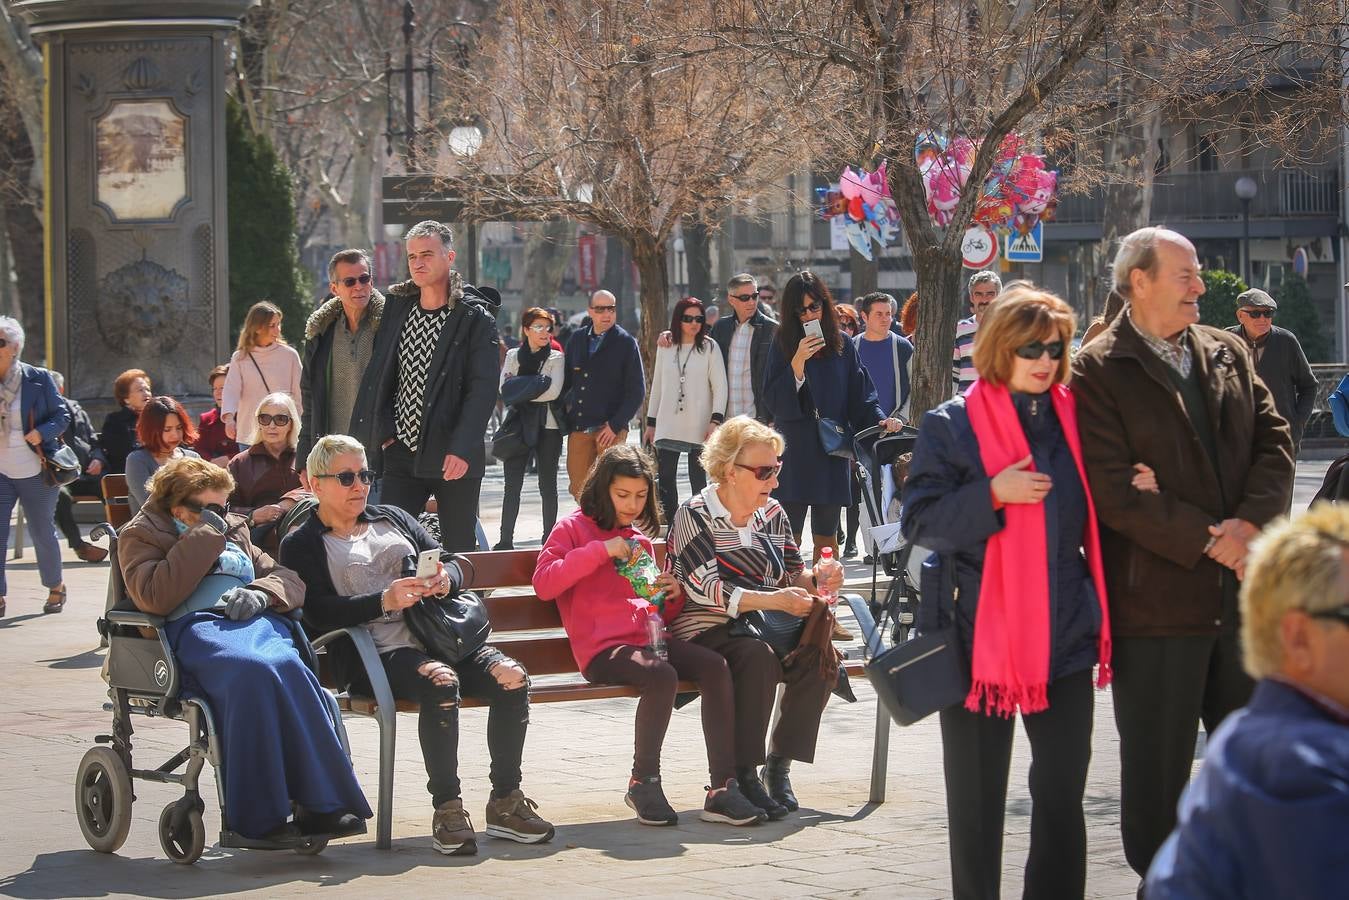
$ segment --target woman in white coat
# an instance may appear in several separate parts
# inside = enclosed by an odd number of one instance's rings
[[[670,521],[679,505],[677,481],[680,454],[687,454],[690,485],[695,495],[706,487],[706,476],[699,459],[703,444],[724,418],[728,392],[725,365],[720,350],[710,336],[703,302],[693,297],[687,297],[676,303],[671,324],[672,346],[658,348],[653,372],[644,441],[655,446],[657,454],[659,492],[666,523]]]

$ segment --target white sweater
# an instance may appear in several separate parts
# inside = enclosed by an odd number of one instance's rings
[[[231,357],[223,391],[221,407],[223,415],[235,415],[236,440],[244,446],[252,445],[257,426],[256,413],[261,400],[270,392],[283,392],[289,394],[296,404],[298,410],[301,406],[301,359],[296,349],[277,341],[266,347],[254,347],[251,354],[256,366],[246,353],[236,351]]]
[[[539,374],[547,376],[551,379],[549,388],[532,402],[541,403],[548,403],[556,399],[561,395],[565,373],[564,353],[557,350],[550,350],[548,358],[544,363]],[[510,377],[517,375],[519,371],[518,348],[511,348],[506,354],[499,382],[499,388]],[[557,430],[558,425],[551,410],[547,410],[545,425],[546,429]]]
[[[658,348],[654,365],[647,415],[648,421],[655,420],[655,437],[657,441],[667,439],[702,445],[713,415],[725,416],[728,391],[725,366],[719,346],[708,336],[701,351],[688,344]],[[679,400],[680,390],[681,365],[683,365],[684,389],[682,408]]]

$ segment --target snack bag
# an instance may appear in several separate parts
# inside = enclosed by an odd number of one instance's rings
[[[632,586],[636,597],[663,608],[666,593],[659,588],[657,581],[661,571],[655,560],[643,547],[640,542],[634,539],[629,539],[630,554],[626,560],[614,559],[614,564],[618,571]]]

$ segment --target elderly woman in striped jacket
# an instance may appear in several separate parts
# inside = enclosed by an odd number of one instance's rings
[[[736,774],[742,793],[776,820],[799,808],[788,777],[791,761],[813,762],[820,718],[834,684],[809,665],[785,669],[772,648],[742,618],[749,612],[771,610],[805,618],[822,590],[837,592],[842,584],[841,568],[819,576],[805,567],[785,511],[771,495],[776,486],[785,442],[775,430],[750,418],[737,415],[716,430],[702,449],[702,464],[712,482],[678,508],[672,524],[668,546],[673,571],[688,599],[672,626],[673,635],[716,651],[725,657],[732,675],[736,713],[734,727]],[[765,741],[778,683],[786,681],[781,713],[766,754]],[[757,767],[766,763],[762,781]]]

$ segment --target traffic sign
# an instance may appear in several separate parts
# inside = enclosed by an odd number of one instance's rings
[[[1037,263],[1043,261],[1043,225],[1042,221],[1037,221],[1034,227],[1026,234],[1013,230],[1007,235],[1004,255],[1007,262],[1024,263]]]
[[[999,243],[995,234],[986,227],[978,226],[971,226],[965,233],[962,240],[962,256],[964,265],[969,268],[982,269],[997,259]]]

